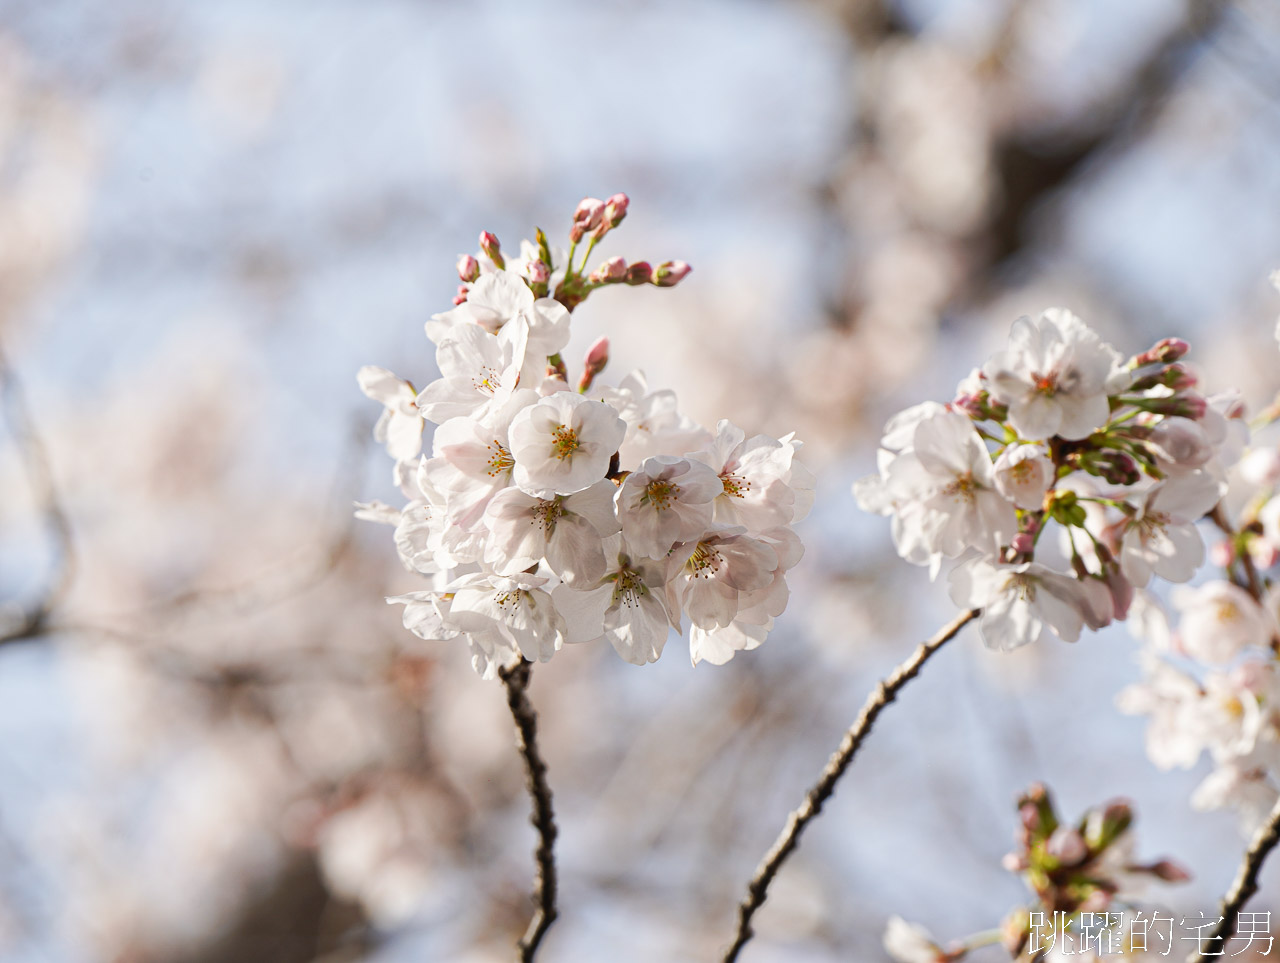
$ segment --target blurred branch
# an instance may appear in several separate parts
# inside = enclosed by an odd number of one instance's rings
[[[65,597],[75,578],[77,566],[72,528],[54,481],[46,447],[31,414],[23,388],[13,367],[0,348],[0,385],[4,414],[19,448],[37,511],[42,514],[51,533],[55,551],[54,567],[48,584],[38,600],[27,606],[18,608],[14,614],[0,611],[0,645],[41,636],[48,632],[50,616]]]
[[[739,904],[739,922],[734,942],[723,958],[723,963],[733,963],[753,934],[751,923],[753,915],[765,902],[770,884],[785,861],[797,847],[802,830],[817,816],[868,735],[877,717],[905,685],[919,673],[927,660],[981,613],[973,608],[959,615],[920,646],[886,678],[882,680],[868,699],[802,804],[790,813],[782,831],[757,868],[748,886],[748,896]]]
[[[1269,854],[1280,841],[1280,801],[1276,802],[1263,825],[1258,828],[1245,855],[1230,889],[1223,899],[1221,906],[1221,919],[1208,936],[1199,942],[1200,949],[1188,956],[1188,963],[1201,963],[1209,956],[1223,956],[1225,949],[1225,944],[1235,932],[1236,923],[1243,906],[1258,890],[1258,877],[1263,864]]]
[[[523,659],[518,665],[498,672],[507,690],[508,702],[516,727],[519,747],[525,762],[528,788],[533,804],[532,823],[540,834],[536,853],[537,867],[534,890],[535,911],[525,935],[518,944],[521,963],[531,963],[543,937],[557,917],[557,877],[553,849],[557,832],[552,805],[552,795],[547,779],[547,768],[539,752],[537,744],[537,717],[527,694],[531,671],[531,662]]]

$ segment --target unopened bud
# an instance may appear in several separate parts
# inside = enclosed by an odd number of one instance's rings
[[[588,281],[595,284],[605,284],[623,281],[627,276],[628,266],[624,258],[616,256],[603,262],[594,269],[588,277]]]
[[[590,346],[584,358],[584,367],[583,374],[578,387],[579,393],[584,393],[590,388],[595,376],[601,372],[607,364],[609,359],[609,342],[607,337],[601,337]]]
[[[606,201],[603,216],[611,228],[616,228],[626,216],[629,205],[629,197],[624,193],[616,193]]]
[[[1028,868],[1029,864],[1026,858],[1022,854],[1016,853],[1007,853],[1002,857],[1001,864],[1006,871],[1013,873],[1018,873],[1023,871]]]
[[[1016,534],[1011,541],[1011,547],[1015,553],[1020,554],[1029,555],[1034,551],[1035,543],[1033,536],[1027,532],[1023,531]]]
[[[526,273],[530,281],[535,284],[546,284],[549,280],[552,272],[546,263],[539,259],[531,261],[527,264]]]
[[[625,277],[625,282],[629,285],[636,285],[648,283],[651,279],[653,274],[652,266],[647,262],[641,261],[632,264],[628,266]]]
[[[1186,341],[1176,338],[1166,338],[1158,342],[1150,349],[1134,357],[1130,362],[1130,367],[1138,367],[1149,364],[1158,363],[1170,363],[1178,360],[1189,351],[1189,345]]]
[[[498,238],[493,234],[487,231],[480,234],[479,245],[484,254],[501,270],[505,268],[505,261],[502,255]]]
[[[579,242],[587,233],[596,231],[604,221],[605,202],[593,197],[583,198],[574,213],[570,236],[573,243]]]
[[[1162,859],[1157,862],[1146,867],[1145,870],[1164,882],[1179,883],[1189,881],[1192,877],[1189,871],[1179,864],[1169,859]]]
[[[1209,551],[1209,556],[1211,564],[1216,567],[1225,569],[1230,567],[1236,559],[1235,545],[1229,540],[1224,540],[1214,544]]]
[[[1280,557],[1280,553],[1272,543],[1266,539],[1258,536],[1250,536],[1247,542],[1247,549],[1250,557],[1258,568],[1268,569],[1275,565]]]
[[[693,269],[687,263],[680,261],[668,261],[658,266],[653,275],[653,283],[660,287],[672,287],[679,283]]]
[[[1191,371],[1181,364],[1171,364],[1166,371],[1163,382],[1167,386],[1176,391],[1186,391],[1198,385],[1198,379]]]
[[[1067,827],[1060,827],[1052,833],[1046,844],[1046,852],[1057,860],[1060,865],[1070,867],[1076,866],[1083,862],[1089,855],[1088,847],[1083,837],[1075,829]]]
[[[469,292],[468,288],[464,285],[459,285],[455,296],[452,300],[455,305],[459,305],[467,301]]]
[[[479,262],[472,255],[461,255],[457,263],[457,269],[459,277],[463,282],[470,283],[476,281],[479,276],[480,270]]]

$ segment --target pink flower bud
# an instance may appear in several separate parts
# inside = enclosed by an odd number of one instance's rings
[[[611,228],[616,228],[626,216],[629,205],[629,197],[624,193],[616,193],[609,198],[605,204],[604,217]]]
[[[530,281],[536,284],[545,284],[550,280],[551,272],[547,264],[541,260],[534,260],[529,262],[526,268],[526,273]]]
[[[1026,532],[1019,532],[1013,538],[1011,542],[1011,547],[1017,554],[1029,554],[1033,552],[1035,547],[1035,542],[1033,536]]]
[[[1210,549],[1209,554],[1211,564],[1216,567],[1225,569],[1231,566],[1235,560],[1236,556],[1234,544],[1229,540],[1224,540],[1214,544]]]
[[[628,266],[624,258],[616,256],[603,262],[589,275],[588,279],[591,283],[600,284],[614,283],[622,281],[626,278]]]
[[[580,242],[585,234],[597,230],[603,222],[605,209],[605,202],[589,196],[581,201],[575,211],[570,236],[573,243]]]
[[[585,366],[600,369],[607,363],[609,356],[609,339],[602,336],[593,343],[588,350],[584,360]]]
[[[1188,353],[1190,347],[1187,341],[1177,338],[1165,338],[1156,344],[1152,350],[1160,362],[1169,363],[1176,361]]]
[[[607,337],[600,337],[590,347],[585,355],[583,374],[578,387],[579,393],[584,393],[590,388],[595,376],[601,372],[607,364],[609,359],[609,342]]]
[[[1079,832],[1072,828],[1064,827],[1059,827],[1051,835],[1046,844],[1047,853],[1057,859],[1060,865],[1071,867],[1081,864],[1089,855],[1088,847],[1084,839]]]
[[[628,267],[625,278],[625,282],[629,285],[637,285],[647,283],[651,280],[653,272],[652,266],[647,262],[641,261],[632,264]]]
[[[693,269],[687,263],[680,261],[669,261],[659,265],[654,272],[653,283],[660,287],[671,287],[679,283]]]
[[[505,261],[501,253],[499,240],[495,235],[489,232],[482,232],[479,239],[479,245],[484,254],[500,269],[505,268]]]
[[[1275,546],[1265,538],[1259,537],[1251,537],[1247,544],[1248,552],[1255,565],[1260,568],[1268,569],[1275,565],[1280,556]]]
[[[472,255],[461,255],[457,263],[457,269],[459,277],[463,282],[471,283],[478,279],[480,268],[478,261]]]
[[[1173,364],[1168,368],[1163,380],[1166,385],[1176,391],[1186,391],[1198,385],[1198,379],[1191,371],[1181,364]]]
[[[1192,877],[1188,870],[1172,860],[1163,859],[1145,868],[1162,881],[1174,883],[1189,881]]]
[[[467,301],[469,292],[468,288],[464,285],[459,285],[455,296],[452,300],[455,305],[459,305]]]
[[[1003,856],[1001,862],[1002,867],[1007,871],[1013,873],[1018,873],[1028,868],[1029,863],[1023,855],[1016,853],[1008,853]]]

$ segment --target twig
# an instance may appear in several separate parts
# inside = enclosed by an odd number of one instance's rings
[[[798,846],[800,836],[808,823],[818,815],[861,746],[881,711],[894,700],[902,687],[919,673],[925,662],[947,642],[960,633],[961,629],[980,614],[980,610],[974,609],[962,613],[914,651],[911,656],[882,681],[868,698],[854,723],[846,732],[838,748],[829,760],[820,777],[799,807],[791,812],[782,831],[757,868],[748,886],[748,895],[739,905],[736,938],[723,959],[723,963],[733,963],[753,934],[751,923],[753,915],[765,902],[769,886],[783,863]]]
[[[16,617],[0,626],[0,644],[38,637],[47,631],[50,616],[70,589],[76,573],[76,556],[71,524],[54,482],[46,447],[33,419],[20,380],[4,354],[0,349],[0,386],[3,390],[4,411],[21,453],[37,509],[43,514],[52,533],[56,552],[55,566],[48,586],[35,602],[17,611]]]
[[[1261,603],[1264,593],[1257,569],[1249,552],[1246,550],[1238,552],[1238,556],[1245,574],[1245,587],[1256,601]],[[1221,502],[1209,513],[1209,517],[1233,542],[1233,547],[1237,545],[1236,540],[1239,534],[1233,529],[1226,516]]]
[[[535,912],[524,935],[518,944],[521,963],[532,963],[543,936],[557,917],[557,877],[553,849],[557,832],[552,805],[552,795],[547,779],[547,767],[537,748],[537,716],[527,695],[532,663],[523,660],[515,667],[500,670],[499,675],[507,690],[508,702],[516,728],[519,747],[525,763],[528,789],[533,805],[531,822],[537,830],[539,839],[535,854],[537,864],[534,885]]]
[[[1188,963],[1201,963],[1208,956],[1222,956],[1227,941],[1234,934],[1237,920],[1244,905],[1258,891],[1258,877],[1263,864],[1271,850],[1280,842],[1280,800],[1278,800],[1265,821],[1258,829],[1253,837],[1233,882],[1221,904],[1221,919],[1208,936],[1199,942],[1199,949],[1188,957]]]

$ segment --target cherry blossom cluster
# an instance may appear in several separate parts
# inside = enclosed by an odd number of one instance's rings
[[[1134,858],[1133,815],[1131,804],[1121,799],[1090,809],[1074,824],[1060,820],[1047,789],[1037,782],[1018,801],[1019,825],[1015,834],[1016,848],[1003,859],[1005,868],[1020,875],[1034,896],[1033,902],[1008,914],[1000,927],[942,947],[924,927],[891,917],[883,941],[889,956],[900,963],[954,963],[980,947],[998,943],[1015,959],[1055,959],[1064,956],[1091,958],[1085,946],[1046,946],[1039,931],[1049,919],[1076,937],[1099,920],[1122,922],[1112,908],[1135,905],[1151,881],[1184,882],[1191,877],[1181,866],[1167,859],[1142,864]],[[1124,933],[1112,933],[1109,945],[1123,947]],[[1115,950],[1128,953],[1136,947]]]
[[[1275,579],[1280,550],[1280,450],[1274,446],[1249,450],[1230,473],[1228,492],[1215,516],[1226,536],[1211,549],[1211,560],[1222,569],[1220,577],[1194,587],[1181,587],[1170,595],[1168,608],[1154,597],[1141,599],[1141,618],[1135,625],[1146,644],[1141,652],[1144,680],[1123,690],[1117,702],[1124,712],[1148,715],[1147,754],[1160,769],[1190,768],[1207,752],[1214,767],[1191,797],[1195,809],[1236,808],[1246,833],[1261,823],[1280,796],[1280,643],[1280,590]],[[1262,423],[1275,419],[1275,411],[1263,414]]]
[[[464,639],[477,671],[487,678],[522,659],[546,661],[565,644],[607,639],[625,660],[641,665],[659,658],[669,634],[689,617],[691,660],[720,664],[763,641],[788,599],[786,575],[803,551],[791,526],[808,512],[813,497],[813,477],[795,458],[800,442],[748,434],[725,419],[711,432],[681,414],[673,391],[651,389],[639,371],[610,386],[596,380],[609,360],[608,340],[601,338],[586,352],[580,377],[572,384],[561,353],[569,343],[571,311],[597,288],[616,284],[672,287],[690,272],[684,262],[631,263],[615,256],[586,271],[592,250],[626,215],[629,199],[620,193],[604,201],[586,198],[574,213],[568,252],[551,249],[542,230],[509,259],[492,233],[481,234],[479,252],[459,258],[456,305],[425,324],[441,376],[420,389],[382,368],[364,367],[357,377],[364,392],[385,407],[374,433],[395,461],[394,478],[408,504],[399,510],[378,502],[358,506],[359,516],[393,525],[395,546],[406,568],[430,578],[430,587],[388,600],[404,605],[404,625],[423,639]],[[426,424],[436,424],[427,455],[422,448]]]
[[[1035,640],[1047,631],[1074,642],[1085,626],[1095,629],[1126,617],[1135,594],[1157,577],[1172,582],[1187,582],[1205,560],[1205,545],[1195,524],[1216,506],[1226,487],[1227,470],[1238,458],[1248,435],[1241,404],[1230,394],[1206,397],[1197,391],[1197,377],[1180,361],[1189,349],[1185,342],[1170,338],[1127,360],[1071,312],[1054,308],[1014,322],[1007,346],[964,380],[950,404],[926,402],[901,412],[888,422],[878,456],[879,473],[856,483],[853,490],[862,508],[891,517],[894,542],[901,557],[937,572],[945,558],[959,561],[950,574],[950,593],[957,605],[982,609],[979,628],[988,647],[1008,650]]]

